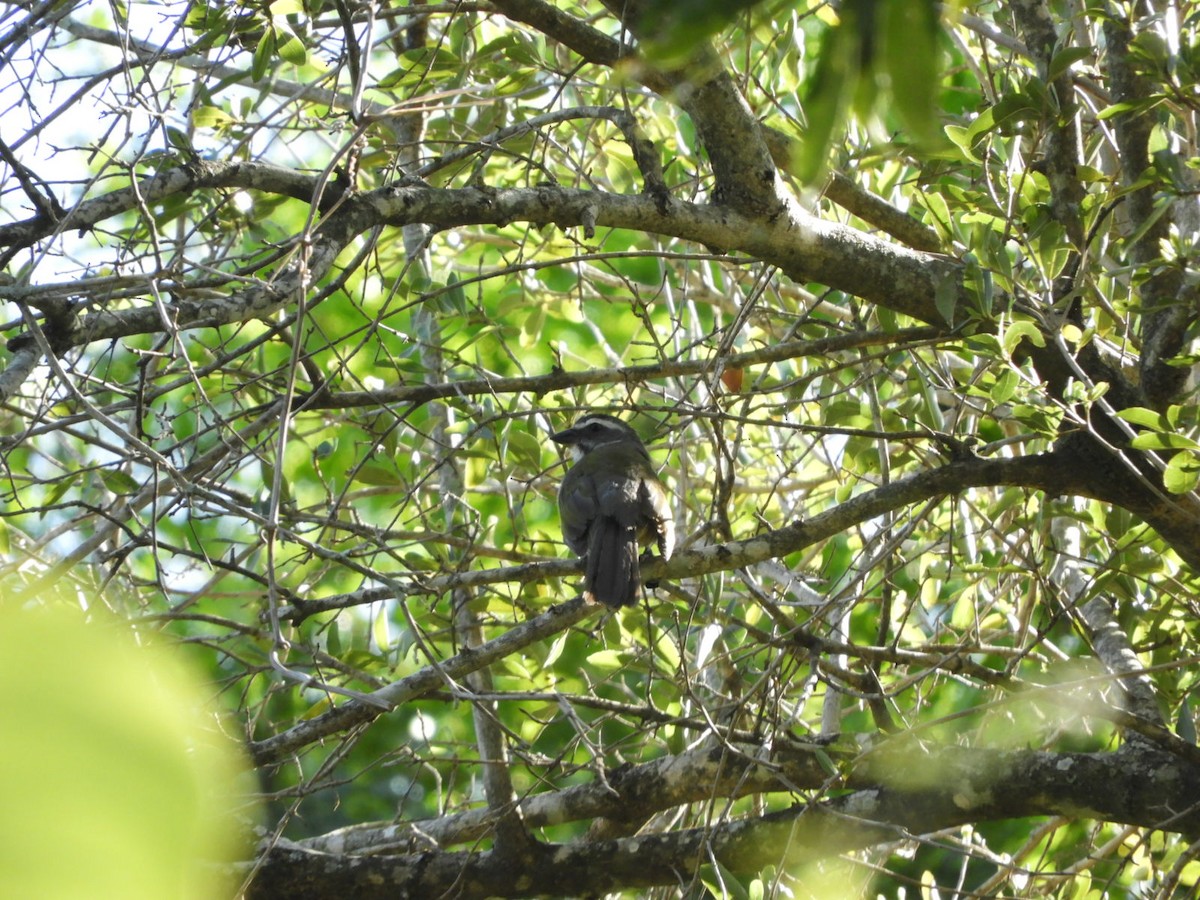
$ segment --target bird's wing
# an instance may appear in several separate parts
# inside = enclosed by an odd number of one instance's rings
[[[597,515],[598,507],[595,483],[591,476],[576,469],[569,470],[562,482],[559,493],[560,520],[564,539],[571,551],[580,557],[586,553],[588,545],[588,531],[590,524]]]

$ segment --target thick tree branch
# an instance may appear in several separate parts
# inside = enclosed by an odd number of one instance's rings
[[[1079,430],[1067,434],[1060,440],[1055,453],[1073,467],[1073,488],[1064,492],[1103,500],[1130,511],[1147,523],[1195,570],[1200,571],[1200,499],[1195,494],[1171,495],[1162,487],[1161,475],[1143,453],[1120,449],[1126,442],[1124,435],[1114,433],[1101,414],[1093,418],[1095,431]]]
[[[1077,173],[1080,151],[1074,119],[1075,112],[1074,85],[1068,68],[1051,79],[1051,67],[1058,44],[1055,23],[1044,0],[1015,0],[1010,6],[1036,63],[1039,77],[1047,84],[1053,101],[1043,124],[1046,131],[1045,153],[1042,161],[1050,187],[1052,215],[1062,226],[1077,252],[1083,252],[1085,243],[1081,207],[1085,192]]]
[[[385,223],[397,225],[418,220],[442,227],[473,224],[507,224],[516,221],[577,227],[591,220],[599,227],[623,228],[680,238],[709,246],[741,251],[776,266],[798,282],[816,281],[936,325],[945,324],[933,297],[945,281],[968,304],[962,288],[962,265],[945,257],[908,250],[849,228],[823,221],[798,210],[771,220],[741,214],[727,208],[674,202],[665,211],[652,198],[548,187],[530,189],[446,191],[420,187],[399,187],[365,194],[361,200]]]
[[[38,217],[0,225],[0,247],[27,246],[58,231],[87,230],[107,219],[139,208],[140,203],[152,205],[166,198],[203,189],[222,188],[251,189],[310,201],[319,182],[319,176],[303,174],[288,168],[251,161],[216,162],[197,160],[192,163],[141,178],[136,187],[120,188],[92,199],[80,201],[55,224]]]
[[[1094,649],[1108,671],[1121,677],[1120,685],[1127,698],[1130,712],[1149,723],[1165,726],[1151,680],[1144,670],[1131,646],[1127,637],[1118,625],[1109,602],[1103,596],[1093,598],[1080,607],[1080,615],[1085,624]]]
[[[408,184],[349,197],[316,228],[302,278],[299,266],[289,264],[267,284],[214,299],[180,299],[173,303],[120,310],[94,310],[80,316],[70,328],[54,335],[56,347],[65,348],[93,341],[163,331],[164,311],[171,328],[211,327],[270,315],[286,303],[292,292],[327,275],[338,253],[356,237],[381,224],[400,226],[417,222],[441,229],[477,224],[506,225],[516,221],[567,228],[591,225],[644,231],[741,251],[778,267],[795,280],[820,282],[933,324],[944,324],[933,297],[947,283],[962,296],[962,265],[946,257],[913,251],[794,210],[794,216],[767,221],[725,208],[673,202],[666,208],[655,198],[545,186],[529,189],[440,189]],[[195,165],[148,178],[137,192],[127,188],[79,205],[63,221],[62,228],[87,228],[103,219],[137,207],[139,193],[147,204],[171,195],[207,187],[238,187],[301,193],[312,190],[318,181],[274,167],[242,163]],[[0,244],[31,243],[55,230],[36,219],[0,227]]]
[[[509,19],[530,25],[538,31],[570,49],[587,61],[610,68],[616,66],[623,57],[632,53],[632,49],[544,0],[497,0],[492,4]],[[659,76],[655,83],[660,93],[668,89],[669,83]],[[648,74],[644,71],[640,74],[645,78]]]
[[[1193,290],[1190,301],[1181,295],[1183,273],[1175,267],[1157,265],[1161,242],[1169,233],[1173,215],[1155,208],[1161,202],[1159,178],[1141,183],[1151,172],[1149,146],[1156,117],[1143,106],[1157,89],[1137,66],[1133,46],[1134,28],[1127,15],[1114,11],[1103,19],[1106,44],[1106,71],[1109,76],[1113,101],[1131,106],[1111,119],[1120,156],[1122,182],[1133,188],[1125,197],[1121,215],[1124,233],[1137,236],[1131,243],[1130,255],[1136,263],[1156,268],[1138,287],[1142,309],[1141,334],[1144,351],[1140,357],[1141,385],[1146,405],[1160,409],[1170,402],[1186,382],[1188,369],[1167,364],[1181,347],[1183,329],[1199,315]]]
[[[867,757],[851,779],[858,789],[841,797],[709,827],[568,845],[538,845],[528,865],[517,871],[492,852],[449,853],[433,851],[397,856],[335,857],[290,846],[273,848],[249,895],[254,899],[344,897],[438,896],[454,887],[459,897],[569,895],[686,883],[686,874],[713,857],[735,873],[754,874],[769,865],[783,867],[967,823],[1050,815],[1102,819],[1194,834],[1200,832],[1200,769],[1163,754],[1104,753],[1100,754],[929,747],[914,739],[891,742]]]
[[[822,789],[831,779],[823,760],[833,757],[849,759],[847,748],[823,747],[791,740],[784,734],[773,747],[747,744],[712,744],[641,764],[623,766],[606,772],[603,780],[527,797],[519,804],[525,822],[531,829],[594,818],[632,820],[681,805],[721,797],[733,799],[757,793]],[[298,848],[327,853],[413,853],[431,849],[441,849],[486,838],[494,826],[495,815],[490,809],[477,809],[432,820],[354,826],[295,844]]]

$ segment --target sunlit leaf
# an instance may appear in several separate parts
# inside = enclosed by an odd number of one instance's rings
[[[0,719],[5,738],[0,744],[0,787],[8,801],[0,812],[5,890],[16,896],[58,899],[87,896],[216,898],[234,889],[226,865],[245,852],[256,809],[246,796],[238,797],[250,784],[242,748],[220,730],[209,692],[176,649],[135,640],[132,630],[106,618],[100,601],[90,621],[47,590],[44,608],[0,608],[0,674],[10,693]],[[70,855],[71,865],[61,865],[64,852]]]
[[[940,4],[930,0],[893,0],[881,4],[880,40],[882,47],[882,67],[890,81],[890,97],[904,125],[918,142],[928,147],[939,145],[942,141],[937,102],[941,79],[940,24]]]
[[[839,129],[844,126],[845,116],[859,76],[857,57],[859,42],[854,23],[844,21],[827,31],[818,52],[816,68],[806,84],[801,105],[805,119],[805,129],[796,160],[797,176],[806,183],[816,180],[824,170],[829,150]]]
[[[116,494],[129,494],[138,491],[143,485],[126,472],[121,470],[101,470],[101,478],[108,489]]]
[[[286,25],[277,23],[275,27],[276,31],[276,51],[283,60],[293,65],[305,65],[308,61],[308,50],[303,41]]]
[[[698,47],[709,38],[726,27],[763,0],[646,0],[640,6],[639,28],[646,36],[646,53],[650,59],[661,65],[670,66],[685,63],[694,56]]]
[[[1003,350],[1006,356],[1011,357],[1021,343],[1027,340],[1036,347],[1045,347],[1045,338],[1038,327],[1030,321],[1018,320],[1009,324],[1003,332]]]
[[[1064,48],[1055,53],[1048,67],[1047,80],[1053,82],[1076,63],[1094,55],[1095,49],[1089,46],[1075,46]]]
[[[355,480],[368,484],[384,486],[400,486],[404,483],[403,479],[395,468],[385,463],[366,463],[358,468],[354,473]]]
[[[1184,494],[1193,491],[1200,482],[1200,458],[1193,452],[1180,452],[1172,456],[1163,471],[1163,483],[1167,490],[1174,494]]]
[[[259,82],[265,78],[275,52],[275,32],[271,29],[266,29],[255,47],[251,69],[251,77]]]

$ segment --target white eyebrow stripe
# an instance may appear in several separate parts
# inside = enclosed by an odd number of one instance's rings
[[[577,422],[575,426],[576,428],[595,424],[600,425],[609,430],[622,433],[626,433],[626,429],[619,423],[607,418],[596,415],[590,415],[584,417]]]

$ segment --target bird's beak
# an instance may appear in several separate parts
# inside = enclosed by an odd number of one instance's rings
[[[578,436],[576,429],[569,428],[550,435],[550,440],[563,445],[571,445],[577,442]]]

